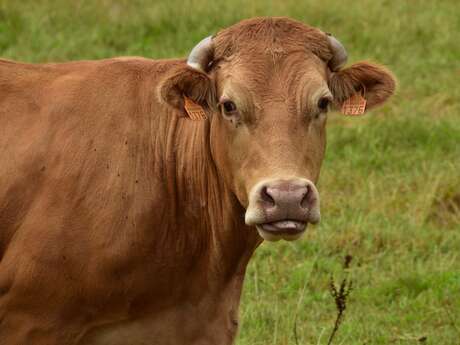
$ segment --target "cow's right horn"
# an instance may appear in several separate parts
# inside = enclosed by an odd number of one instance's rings
[[[187,60],[187,64],[191,67],[202,72],[206,72],[210,62],[213,60],[214,54],[214,45],[212,40],[212,36],[208,36],[199,42],[192,50],[189,55]]]
[[[327,36],[333,55],[329,62],[329,66],[332,71],[336,71],[340,69],[347,61],[347,53],[344,47],[335,37],[328,33],[327,32]]]

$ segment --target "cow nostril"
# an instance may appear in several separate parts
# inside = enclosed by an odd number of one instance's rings
[[[261,199],[270,206],[275,206],[275,204],[276,204],[274,199],[270,194],[268,191],[268,189],[266,186],[261,189]]]
[[[310,186],[306,186],[306,189],[301,201],[300,205],[304,208],[309,208],[310,205],[312,200],[311,199],[311,195],[312,193],[311,188]]]

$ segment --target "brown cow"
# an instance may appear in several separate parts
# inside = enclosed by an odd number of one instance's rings
[[[342,70],[347,56],[343,47],[335,38],[319,30],[285,18],[258,18],[244,21],[203,40],[194,49],[187,60],[152,60],[140,58],[122,58],[54,64],[34,65],[0,61],[0,345],[138,344],[232,344],[237,329],[239,300],[246,266],[253,252],[262,240],[297,239],[308,224],[319,222],[319,196],[315,186],[324,154],[326,115],[329,104],[338,106],[352,95],[364,89],[368,109],[383,102],[394,92],[395,82],[391,74],[380,66],[362,61]],[[205,109],[208,119],[194,122],[185,116],[184,95]]]

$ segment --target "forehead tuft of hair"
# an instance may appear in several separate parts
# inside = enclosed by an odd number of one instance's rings
[[[241,54],[251,54],[262,49],[270,53],[279,52],[277,53],[286,54],[295,51],[303,50],[311,52],[316,55],[324,61],[329,61],[332,55],[327,38],[324,32],[316,28],[311,27],[300,22],[286,17],[260,17],[244,20],[234,25],[220,31],[213,39],[215,46],[215,58],[222,58],[228,57],[236,53]]]

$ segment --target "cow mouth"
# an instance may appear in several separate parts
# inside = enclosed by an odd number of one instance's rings
[[[261,237],[268,241],[277,241],[283,239],[288,241],[292,241],[300,238],[305,231],[307,227],[307,222],[305,222],[294,220],[282,220],[278,221],[255,225]]]

